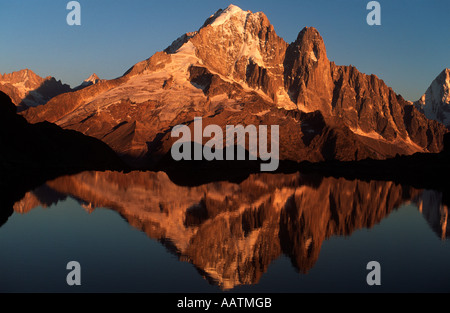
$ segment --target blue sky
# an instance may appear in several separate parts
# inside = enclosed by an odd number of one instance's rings
[[[51,75],[74,87],[95,71],[101,78],[110,79],[120,76],[134,64],[164,49],[183,33],[197,30],[210,15],[220,8],[224,8],[232,3],[252,12],[263,11],[268,17],[278,34],[288,42],[293,42],[303,27],[308,26],[316,27],[324,38],[329,59],[340,65],[354,65],[362,72],[376,75],[408,100],[417,100],[437,75],[445,68],[450,66],[450,0],[381,0],[382,26],[368,26],[366,22],[368,0],[226,0],[145,0],[80,0],[82,26],[68,26],[66,22],[68,0],[18,0],[12,1],[0,0],[0,20],[2,24],[0,32],[0,73],[7,73],[25,68],[29,68],[41,76]]]

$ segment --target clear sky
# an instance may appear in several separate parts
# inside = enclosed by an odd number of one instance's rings
[[[276,32],[288,42],[293,42],[303,27],[312,26],[318,29],[325,41],[329,59],[340,65],[354,65],[362,72],[376,75],[408,100],[417,100],[437,75],[445,68],[450,67],[450,0],[379,0],[381,7],[381,26],[368,26],[366,22],[368,0],[165,0],[79,0],[81,7],[81,26],[68,26],[66,22],[68,0],[0,0],[0,73],[7,73],[25,68],[29,68],[41,76],[51,75],[74,87],[94,72],[104,79],[111,79],[120,76],[133,65],[164,49],[183,33],[197,30],[210,15],[232,3],[246,10],[263,11],[275,27]]]

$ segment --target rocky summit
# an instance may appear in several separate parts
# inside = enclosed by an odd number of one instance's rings
[[[0,73],[0,90],[7,94],[12,99],[13,103],[17,106],[19,111],[27,109],[27,108],[45,104],[52,98],[63,93],[71,91],[70,86],[63,83],[50,76],[43,78],[28,69],[24,69],[19,71],[2,75]]]
[[[441,72],[431,84],[424,95],[419,100],[414,103],[417,108],[426,115],[427,118],[438,121],[442,123],[449,128],[450,124],[450,69],[447,68]]]
[[[411,103],[406,101],[376,76],[363,74],[354,67],[337,65],[328,58],[324,41],[318,31],[312,27],[303,28],[295,41],[289,44],[280,38],[264,13],[245,11],[233,5],[210,16],[198,31],[184,34],[163,51],[133,66],[122,76],[113,80],[103,80],[77,91],[63,94],[53,98],[46,105],[28,109],[22,115],[31,123],[46,121],[55,123],[63,128],[76,130],[104,141],[121,156],[134,165],[145,166],[156,162],[169,153],[173,143],[170,132],[175,125],[185,124],[192,128],[193,117],[203,117],[203,127],[214,123],[225,129],[226,125],[280,125],[280,160],[304,161],[384,159],[398,155],[408,155],[418,152],[438,152],[442,150],[443,135],[448,131],[440,122],[430,120]]]

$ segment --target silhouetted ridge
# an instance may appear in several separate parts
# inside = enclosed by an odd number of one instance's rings
[[[0,91],[0,194],[1,210],[8,210],[16,200],[20,199],[25,192],[43,183],[49,179],[62,175],[71,174],[86,170],[116,170],[125,169],[125,165],[107,145],[96,139],[71,130],[63,130],[59,126],[46,122],[38,123],[33,125],[28,123],[22,116],[16,114],[17,109],[8,95]],[[9,214],[4,212],[2,214]]]

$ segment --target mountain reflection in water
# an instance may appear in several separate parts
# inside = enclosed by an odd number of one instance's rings
[[[37,206],[48,207],[69,196],[77,200],[89,212],[97,208],[108,208],[117,212],[131,225],[162,243],[181,260],[192,263],[207,280],[225,290],[241,285],[256,284],[272,262],[282,254],[289,257],[294,267],[301,273],[307,273],[317,262],[323,241],[332,236],[348,236],[358,229],[371,228],[382,220],[394,210],[409,202],[415,203],[437,236],[444,239],[450,236],[447,227],[448,207],[442,204],[442,193],[434,191],[423,191],[389,182],[373,181],[369,182],[330,178],[317,178],[300,174],[255,174],[240,183],[214,182],[198,186],[181,186],[174,184],[164,172],[133,172],[126,174],[114,172],[85,172],[77,175],[58,178],[31,192],[13,206],[16,213],[26,213]]]

